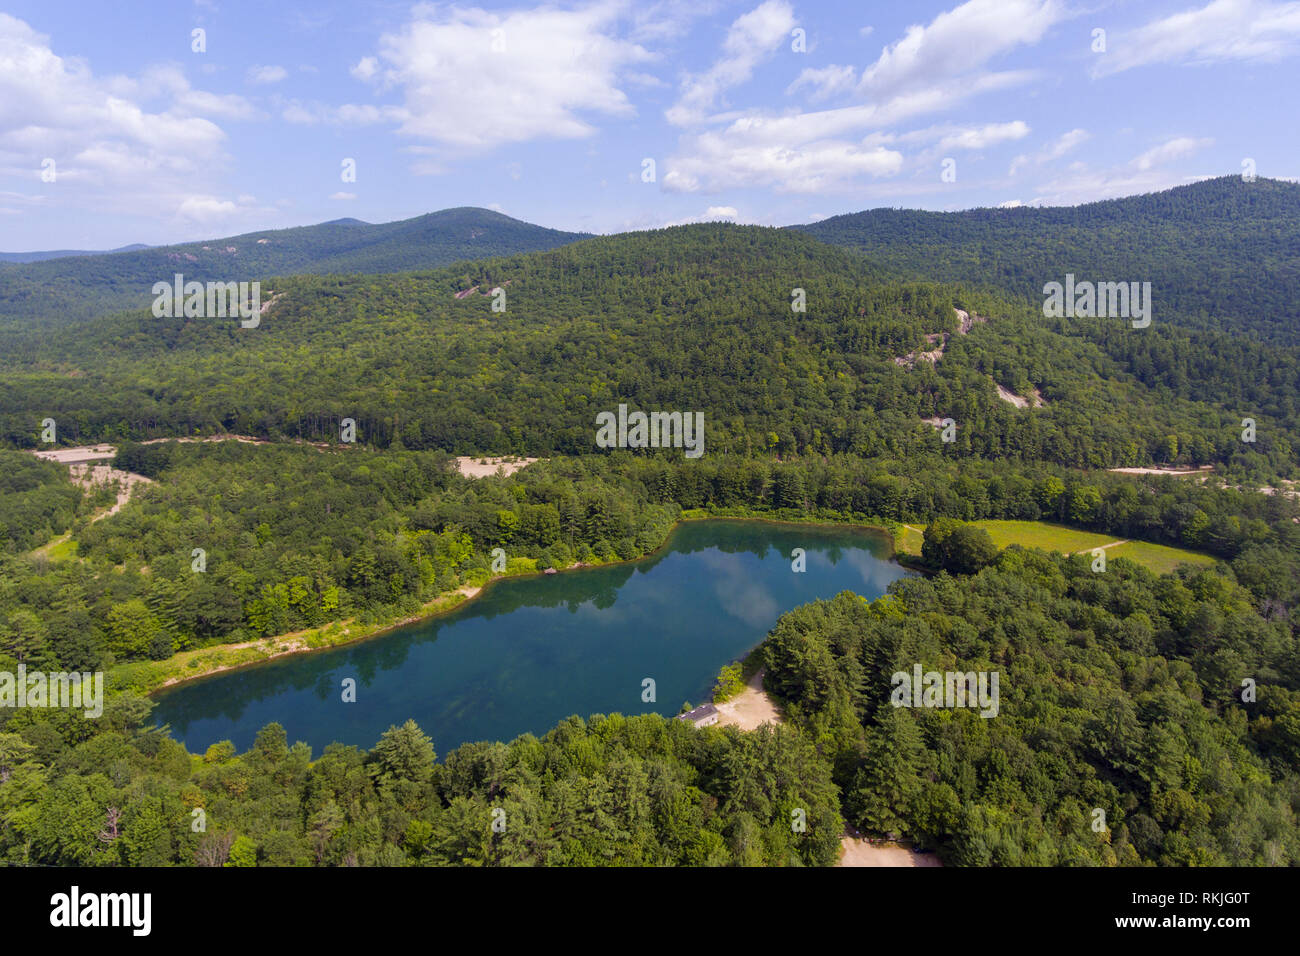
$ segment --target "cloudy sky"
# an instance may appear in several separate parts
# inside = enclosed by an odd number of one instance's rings
[[[480,205],[559,229],[611,232],[712,218],[781,225],[879,206],[955,209],[1014,203],[1069,204],[1169,187],[1211,175],[1240,173],[1248,160],[1262,176],[1297,176],[1300,3],[1274,0],[990,0],[869,3],[844,0],[608,0],[538,5],[236,0],[106,3],[95,0],[0,0],[0,250],[94,248],[206,238],[351,216],[377,223],[459,205]]]

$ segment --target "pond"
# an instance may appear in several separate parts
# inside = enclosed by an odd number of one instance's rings
[[[758,645],[784,611],[849,589],[871,600],[908,572],[892,560],[889,537],[863,529],[720,519],[682,523],[655,555],[631,563],[498,581],[458,609],[353,645],[295,655],[185,684],[158,696],[155,717],[194,753],[224,738],[247,750],[260,728],[275,721],[285,726],[289,741],[306,741],[316,754],[334,740],[370,749],[387,728],[413,718],[433,740],[439,756],[470,740],[508,740],[527,732],[541,735],[567,716],[610,712],[677,714],[682,704],[708,701],[718,669]],[[790,553],[798,547],[806,552],[806,571],[794,572]],[[344,702],[342,682],[354,678],[356,701]],[[644,679],[654,680],[655,701],[643,701]]]

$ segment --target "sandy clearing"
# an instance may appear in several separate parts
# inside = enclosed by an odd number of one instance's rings
[[[149,445],[167,442],[188,443],[210,443],[230,441],[258,445],[286,444],[307,445],[319,449],[330,449],[330,444],[323,442],[310,442],[300,439],[291,439],[278,442],[249,436],[226,433],[221,433],[203,437],[169,437],[146,440],[139,443],[143,445]]]
[[[919,853],[907,847],[892,843],[873,843],[863,838],[847,835],[841,841],[842,851],[840,861],[835,865],[845,867],[940,867],[943,865],[935,853]]]
[[[457,467],[461,475],[470,478],[480,478],[495,475],[499,473],[508,476],[540,459],[534,458],[515,458],[511,457],[491,458],[472,456],[461,456],[456,458]]]
[[[32,452],[36,457],[41,459],[69,465],[114,458],[117,451],[116,446],[102,444],[91,446],[83,446],[45,450],[39,450]]]
[[[742,730],[753,730],[765,723],[777,724],[782,722],[781,714],[775,703],[763,689],[762,680],[764,671],[761,667],[747,682],[745,690],[729,701],[715,705],[720,715],[716,726],[734,726]]]
[[[66,464],[72,481],[81,487],[88,489],[117,482],[118,490],[116,503],[107,509],[93,516],[88,523],[94,523],[118,513],[130,499],[133,490],[137,485],[154,483],[145,476],[116,469],[106,464],[95,464],[115,457],[117,450],[115,446],[102,444],[32,452],[39,458]],[[47,548],[68,537],[64,536],[42,547]]]
[[[1019,408],[1025,408],[1030,407],[1030,400],[1014,393],[995,382],[996,387],[999,398]],[[1032,387],[1032,407],[1037,408],[1042,407],[1046,404],[1037,387]]]
[[[1111,472],[1138,475],[1156,475],[1187,476],[1202,475],[1206,472],[1214,470],[1211,464],[1193,469],[1162,467],[1151,468],[1139,467],[1126,467],[1106,469]]]
[[[1258,490],[1265,495],[1281,495],[1285,497],[1300,498],[1300,490],[1296,489],[1297,482],[1292,480],[1282,479],[1281,483],[1287,487],[1280,489],[1270,486],[1263,486]]]
[[[116,503],[104,511],[97,514],[91,518],[90,523],[94,523],[118,513],[127,504],[136,485],[154,483],[145,476],[116,469],[106,465],[71,464],[69,468],[72,481],[86,488],[115,483],[118,487]]]

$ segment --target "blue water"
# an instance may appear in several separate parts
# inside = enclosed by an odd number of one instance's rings
[[[456,611],[350,646],[297,655],[183,685],[158,697],[155,715],[194,753],[226,738],[244,751],[264,724],[280,722],[292,741],[305,740],[317,754],[333,740],[369,748],[389,726],[414,718],[442,754],[467,741],[511,739],[528,731],[540,735],[568,716],[611,712],[676,714],[683,703],[707,701],[718,669],[758,645],[784,611],[847,589],[873,599],[907,572],[891,559],[888,538],[858,529],[722,520],[682,524],[655,556],[628,564],[499,581]],[[795,547],[806,550],[807,571],[793,573],[790,554]],[[356,702],[343,702],[343,679],[356,679]],[[656,701],[642,700],[644,678],[655,680]]]

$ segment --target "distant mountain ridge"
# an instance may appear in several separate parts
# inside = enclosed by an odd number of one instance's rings
[[[88,250],[61,250],[6,253],[0,252],[0,263],[18,263],[22,264],[42,261],[59,258],[82,256],[104,255],[141,250],[151,248],[146,244],[136,243],[109,250],[92,251]]]
[[[1249,334],[1262,339],[1300,345],[1300,207],[1300,185],[1286,181],[1226,176],[1148,194],[1066,207],[979,208],[952,213],[880,208],[787,227],[834,245],[855,249],[901,277],[978,284],[1041,303],[1044,283],[1063,280],[1066,272],[1091,281],[1151,281],[1154,292],[1156,321],[1171,317],[1184,326]]]
[[[377,274],[435,268],[455,262],[550,249],[590,236],[544,228],[481,207],[457,207],[389,223],[369,224],[350,218],[309,226],[253,232],[231,237],[110,253],[82,255],[0,265],[0,319],[22,319],[50,325],[150,305],[152,284],[182,272],[186,280],[209,281],[251,280],[296,274]]]

